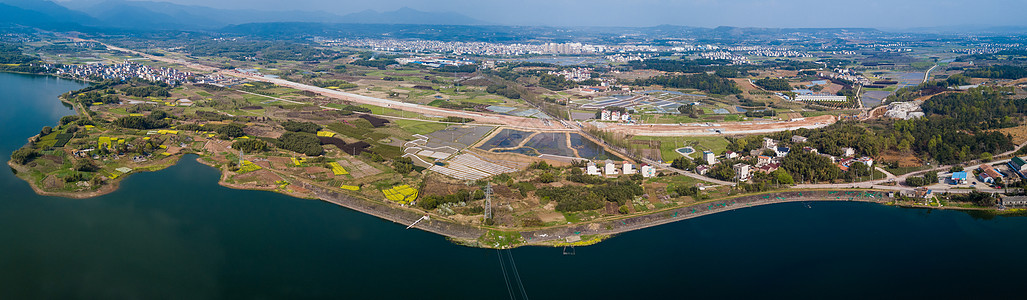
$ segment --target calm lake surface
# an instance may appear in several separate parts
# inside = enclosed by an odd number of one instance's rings
[[[437,236],[320,201],[298,199],[268,192],[234,190],[217,186],[218,172],[187,157],[175,166],[159,172],[131,175],[115,194],[81,200],[39,196],[7,169],[0,174],[0,299],[225,299],[286,299],[309,298],[348,299],[511,299],[503,273],[515,275],[509,257],[501,266],[498,251],[457,246]],[[1027,218],[976,219],[962,212],[904,209],[864,203],[812,203],[812,208],[796,203],[743,209],[624,234],[595,246],[577,248],[575,256],[563,256],[562,249],[533,247],[510,250],[527,296],[533,299],[772,298],[1020,298],[1023,294],[1016,290],[1027,277]],[[5,159],[30,136],[72,111],[57,101],[58,94],[85,86],[80,83],[48,77],[0,73],[0,153]],[[517,299],[522,299],[519,286],[510,278]]]

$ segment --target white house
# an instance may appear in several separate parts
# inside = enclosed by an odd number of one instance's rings
[[[733,159],[738,157],[738,153],[731,151],[727,151],[725,154],[725,158],[729,159]]]
[[[629,175],[635,174],[637,172],[636,171],[631,163],[624,163],[622,169],[622,174]]]
[[[769,156],[761,155],[757,157],[757,165],[760,166],[766,165],[771,163],[772,162],[772,158]]]
[[[587,165],[586,170],[586,174],[591,175],[602,175],[601,171],[600,170],[594,162],[589,162]]]
[[[764,138],[763,144],[763,148],[766,149],[775,149],[777,145],[776,141],[770,138]]]
[[[843,147],[842,149],[841,147],[842,155],[842,156],[847,157],[851,157],[855,155],[855,151],[853,148],[849,147]]]
[[[617,175],[618,173],[616,166],[612,160],[606,160],[606,162],[604,166],[606,175]]]
[[[790,148],[781,146],[779,146],[774,149],[777,157],[782,158],[786,156],[790,153]]]
[[[641,168],[641,175],[646,178],[656,177],[656,168],[648,165],[643,165]]]
[[[751,177],[750,166],[747,164],[739,163],[732,166],[736,174],[735,179],[739,181],[747,181]]]
[[[703,154],[703,159],[707,164],[712,165],[716,164],[716,158],[713,152],[711,151],[704,151]]]

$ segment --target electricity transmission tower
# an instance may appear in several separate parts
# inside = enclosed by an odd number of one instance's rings
[[[484,219],[487,220],[492,218],[491,205],[491,200],[493,191],[492,187],[490,182],[486,184],[485,190]]]

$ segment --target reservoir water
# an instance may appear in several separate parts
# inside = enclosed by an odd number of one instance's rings
[[[149,299],[153,298],[204,299],[506,299],[511,297],[501,269],[513,276],[511,261],[501,266],[498,251],[457,246],[441,237],[319,201],[293,198],[268,192],[233,190],[217,185],[218,171],[197,163],[193,155],[164,171],[131,175],[113,194],[82,200],[39,196],[8,170],[0,173],[0,299]],[[595,246],[577,248],[574,256],[562,256],[562,249],[533,247],[510,250],[526,293],[533,299],[774,298],[1010,298],[1022,296],[1017,289],[1027,277],[1027,218],[977,219],[963,212],[895,208],[873,204],[843,203],[784,204],[742,209],[623,234]],[[72,111],[60,104],[55,96],[84,86],[79,83],[47,77],[0,73],[0,154],[5,158],[44,125],[50,125]],[[512,277],[512,290],[521,290]]]

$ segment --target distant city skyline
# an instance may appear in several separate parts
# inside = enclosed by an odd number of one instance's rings
[[[167,0],[151,2],[167,2],[227,9],[285,10],[323,11],[342,15],[367,10],[390,11],[406,7],[429,12],[456,12],[491,24],[504,25],[592,26],[631,26],[680,25],[706,27],[728,26],[745,27],[854,27],[896,29],[927,27],[980,26],[1026,26],[1027,22],[1018,14],[1027,10],[1027,2],[1012,0],[869,0],[850,2],[839,2],[816,0],[683,0],[678,1],[658,0],[544,0],[498,1],[455,0],[437,1],[393,0],[363,1],[298,0],[285,2],[278,0]],[[62,0],[58,2],[100,2],[96,0]]]

